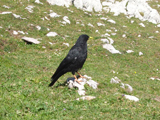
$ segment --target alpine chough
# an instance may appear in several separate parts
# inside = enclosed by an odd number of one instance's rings
[[[89,38],[89,36],[85,34],[81,34],[83,35],[80,35],[74,46],[72,47],[67,55],[62,61],[57,69],[51,78],[51,84],[50,82],[49,86],[53,86],[54,84],[58,79],[60,77],[66,73],[69,72],[71,72],[75,78],[75,79],[79,84],[79,82],[75,74],[76,73],[77,73],[81,76],[79,77],[83,77],[82,75],[78,73],[78,69],[79,71],[83,66],[84,62],[86,61],[87,55],[87,41]]]

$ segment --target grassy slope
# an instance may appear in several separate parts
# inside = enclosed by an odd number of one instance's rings
[[[159,103],[153,99],[158,96],[159,96],[160,92],[159,88],[160,82],[156,80],[153,81],[148,78],[155,76],[160,78],[158,70],[160,67],[159,61],[160,55],[160,35],[154,32],[160,30],[155,25],[147,22],[142,22],[147,26],[143,28],[138,25],[141,21],[133,18],[129,19],[122,15],[114,17],[112,13],[102,13],[101,16],[97,16],[97,13],[92,13],[92,17],[86,14],[82,11],[72,7],[68,8],[73,11],[73,13],[68,11],[66,7],[51,6],[43,0],[43,5],[36,4],[33,0],[29,2],[8,0],[0,0],[0,12],[9,11],[28,19],[23,20],[14,18],[12,14],[0,15],[0,26],[4,28],[0,28],[0,77],[1,75],[0,83],[0,115],[1,119],[82,119],[156,119],[160,118],[159,108]],[[78,37],[81,33],[85,33],[95,38],[92,40],[88,41],[88,58],[81,72],[81,73],[90,76],[99,83],[98,89],[94,90],[87,86],[86,85],[87,94],[90,95],[96,96],[96,99],[89,101],[76,101],[75,99],[79,97],[77,90],[71,90],[64,86],[58,86],[72,75],[69,73],[61,77],[57,83],[51,88],[47,87],[50,82],[50,78],[61,61],[65,56],[70,48],[75,42]],[[122,55],[112,54],[102,48],[101,35],[106,33],[105,30],[110,29],[114,32],[112,28],[116,28],[118,30],[116,35],[111,37],[114,41],[114,47],[122,52]],[[110,84],[110,79],[115,76],[121,79],[123,83],[129,83],[135,90],[130,94],[136,96],[141,100],[138,102],[133,102],[125,99],[120,95],[127,94],[124,90],[120,89],[119,85]],[[40,45],[26,45],[20,38],[24,36],[42,39]],[[65,15],[69,17],[71,23],[62,27],[60,22]],[[58,33],[58,36],[54,37],[47,37],[46,34],[48,33],[47,28]],[[58,18],[50,18],[49,16],[50,10],[52,10],[62,16]],[[117,24],[112,24],[106,21],[100,19],[100,17],[106,17],[115,20]],[[28,33],[28,35],[17,34],[19,35],[13,35],[13,30],[20,30]],[[25,8],[29,5],[34,5],[33,13],[29,13]],[[106,27],[98,27],[97,22],[105,23]],[[125,51],[130,49],[135,52],[128,55]],[[36,28],[37,24],[43,28],[39,32]],[[64,46],[64,42],[70,43],[70,47]],[[1,6],[6,5],[11,7],[9,10]],[[94,28],[87,26],[88,23],[94,24]],[[50,20],[42,20],[46,15]],[[142,56],[137,55],[140,51],[145,55]],[[122,37],[123,33],[127,35],[127,39]],[[129,22],[132,20],[136,21],[132,24]],[[119,73],[114,75],[113,70]],[[147,38],[154,35],[153,39]],[[76,20],[80,22],[80,24],[76,24]],[[95,33],[95,30],[99,30],[99,33]],[[49,42],[55,43],[51,46]],[[81,26],[82,22],[86,26]],[[140,33],[141,37],[137,37]],[[121,27],[124,25],[128,27]],[[160,12],[159,8],[156,9]],[[42,48],[44,45],[46,48]],[[66,35],[70,37],[65,37]]]

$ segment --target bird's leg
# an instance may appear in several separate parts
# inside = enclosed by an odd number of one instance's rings
[[[75,81],[79,83],[79,85],[81,81],[78,80],[76,76],[77,75],[74,75],[75,79]]]
[[[81,75],[81,74],[77,72],[80,77],[81,78],[85,78],[85,77]]]

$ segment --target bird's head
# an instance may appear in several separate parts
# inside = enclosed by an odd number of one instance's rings
[[[89,35],[83,34],[81,35],[80,35],[76,43],[80,44],[83,43],[85,44],[89,39],[92,39],[92,37],[87,36]]]

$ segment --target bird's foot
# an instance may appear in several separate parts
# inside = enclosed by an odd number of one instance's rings
[[[79,83],[83,81],[82,80],[75,79],[76,82],[80,84],[82,83]]]

